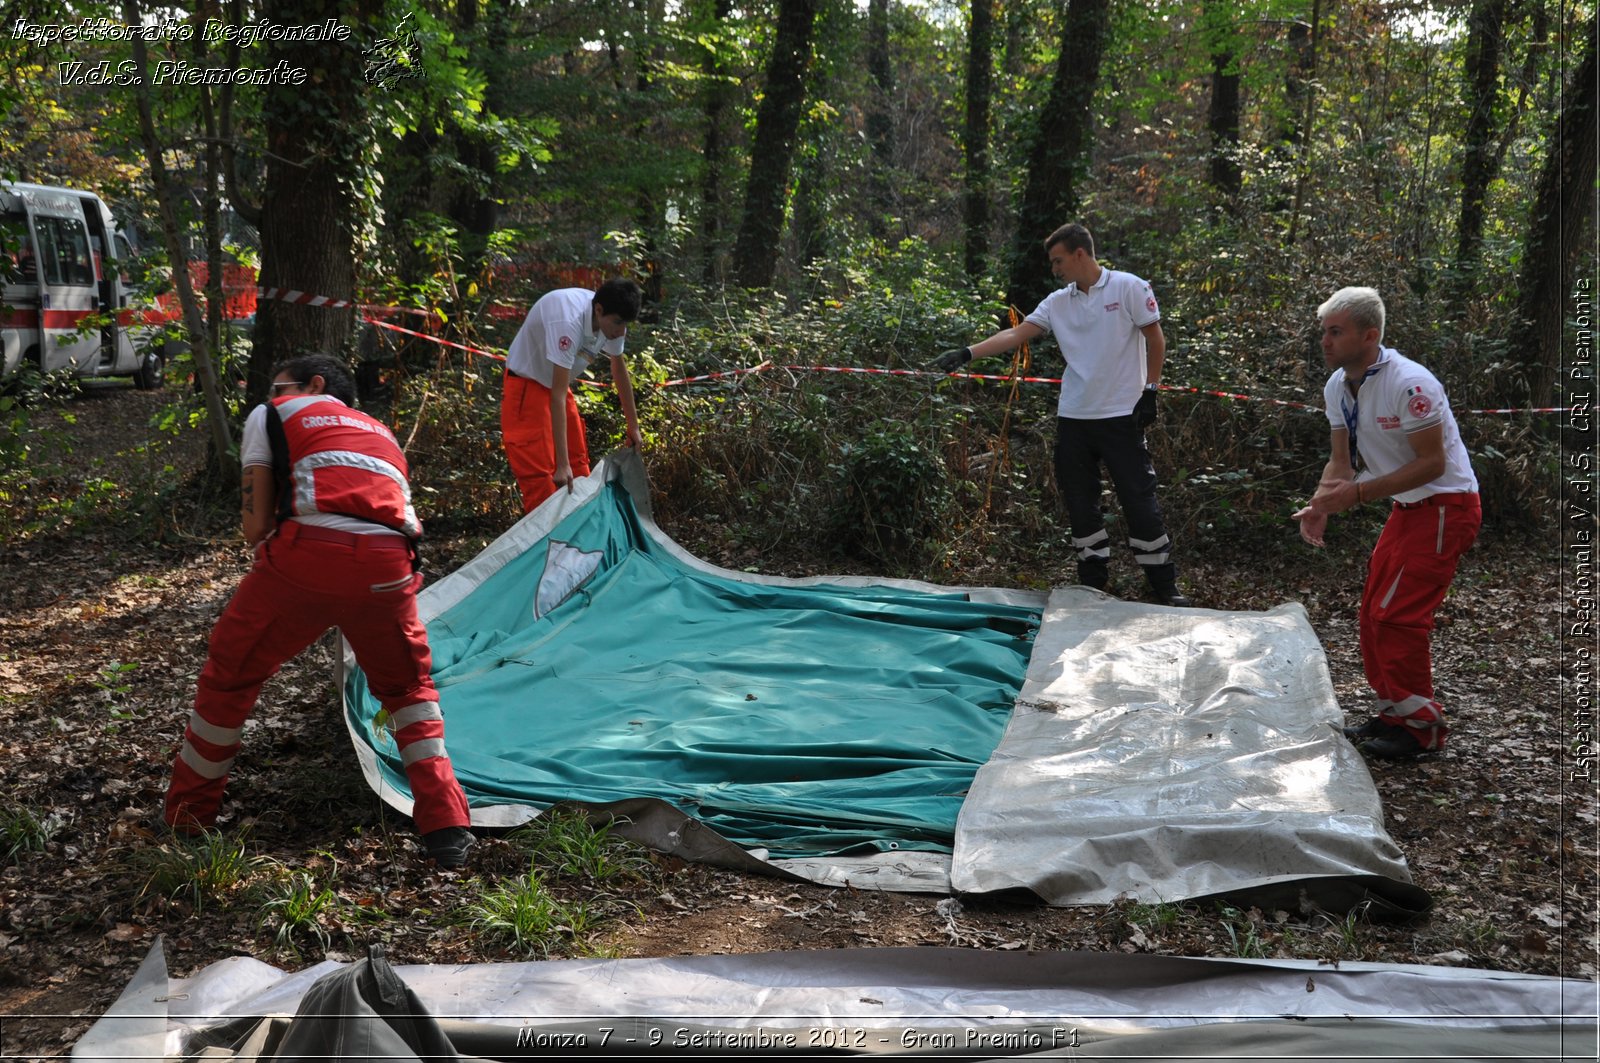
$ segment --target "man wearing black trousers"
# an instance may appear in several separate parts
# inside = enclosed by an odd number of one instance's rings
[[[1083,225],[1069,224],[1057,229],[1045,242],[1053,274],[1065,286],[1046,297],[1024,321],[972,345],[943,353],[933,364],[949,373],[975,358],[998,356],[1051,330],[1066,360],[1058,406],[1055,475],[1069,515],[1081,584],[1103,590],[1108,580],[1110,544],[1100,509],[1102,463],[1110,475],[1129,528],[1128,543],[1145,574],[1155,601],[1178,608],[1191,604],[1177,587],[1176,570],[1170,558],[1171,545],[1156,492],[1156,474],[1145,443],[1144,430],[1156,418],[1157,391],[1166,345],[1157,302],[1147,282],[1130,273],[1102,268],[1095,259],[1093,237]]]

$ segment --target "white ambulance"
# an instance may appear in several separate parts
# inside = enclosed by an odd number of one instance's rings
[[[11,379],[26,362],[47,373],[66,370],[80,377],[131,376],[139,388],[160,388],[163,379],[164,347],[151,339],[166,314],[129,305],[132,294],[125,270],[134,250],[106,205],[95,193],[66,188],[0,181],[0,379]]]

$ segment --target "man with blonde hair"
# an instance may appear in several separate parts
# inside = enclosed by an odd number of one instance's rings
[[[1331,454],[1311,502],[1295,514],[1304,541],[1322,548],[1329,517],[1371,500],[1393,498],[1391,513],[1371,556],[1360,608],[1360,644],[1365,674],[1377,700],[1377,715],[1344,733],[1366,753],[1385,758],[1403,758],[1443,748],[1448,734],[1444,711],[1433,695],[1430,644],[1435,612],[1446,596],[1460,558],[1475,541],[1482,520],[1478,484],[1447,398],[1437,378],[1423,366],[1382,345],[1386,313],[1381,296],[1369,287],[1344,287],[1318,308],[1325,362],[1332,371],[1323,396],[1331,428]]]

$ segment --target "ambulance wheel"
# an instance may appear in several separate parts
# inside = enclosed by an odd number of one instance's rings
[[[136,387],[143,390],[159,389],[164,385],[165,357],[159,350],[147,350],[141,355],[140,362],[133,379]]]

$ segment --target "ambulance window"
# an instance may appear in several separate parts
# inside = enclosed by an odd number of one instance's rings
[[[119,274],[124,286],[132,284],[126,266],[133,256],[130,244],[124,235],[117,233],[114,238]]]
[[[59,234],[55,224],[56,219],[45,217],[36,217],[35,229],[37,237],[38,274],[41,282],[50,285],[65,284],[58,249]]]
[[[29,233],[26,215],[19,211],[0,213],[0,265],[13,267],[7,275],[14,282],[32,282],[36,276],[34,256],[30,244]]]
[[[95,276],[87,233],[82,223],[74,219],[51,217],[36,217],[36,230],[39,237],[41,265],[44,277],[52,284],[88,286],[93,285]]]

